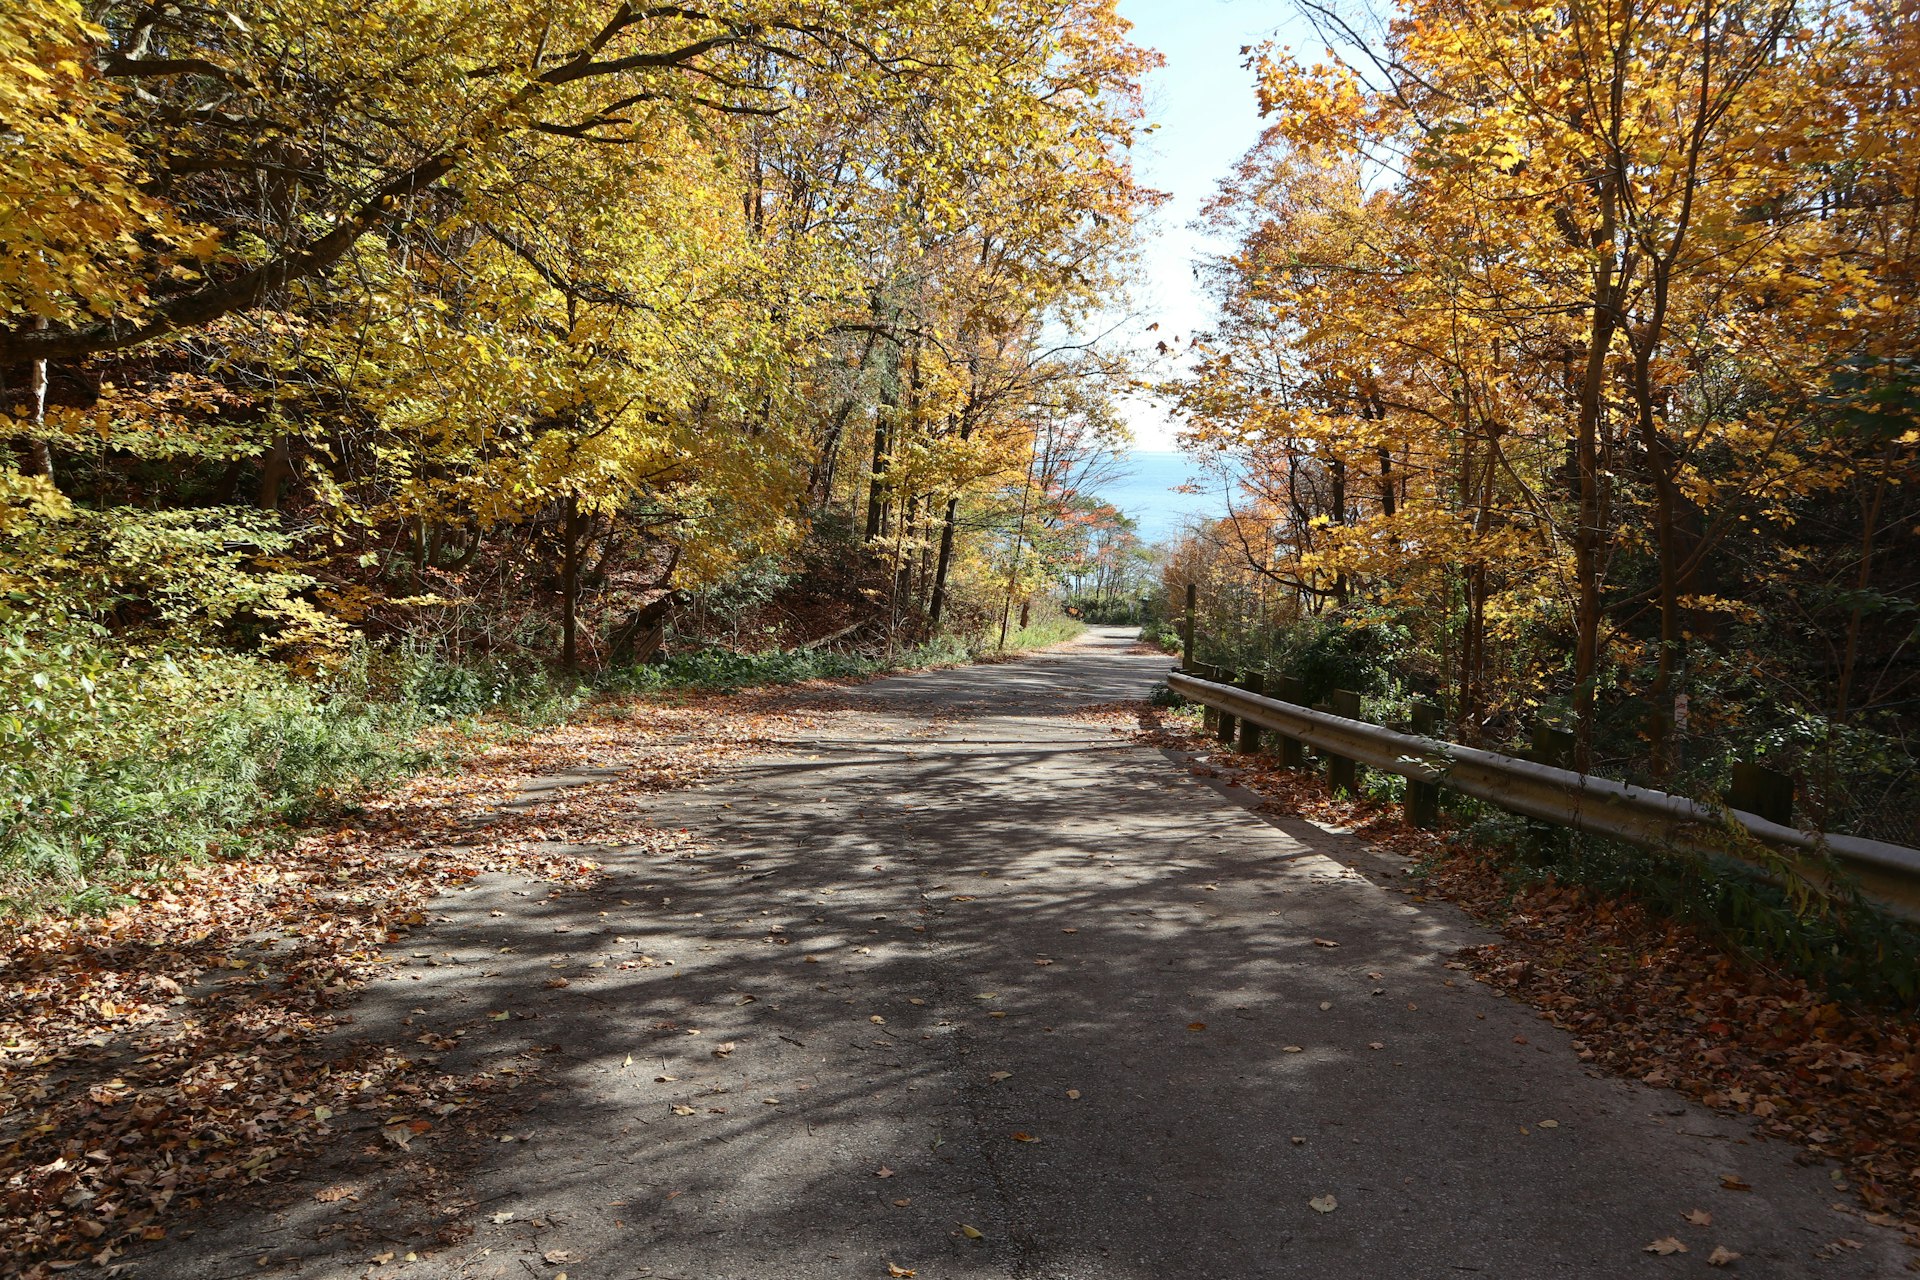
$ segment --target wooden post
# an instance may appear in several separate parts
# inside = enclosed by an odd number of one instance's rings
[[[1211,734],[1217,732],[1219,721],[1219,712],[1211,706],[1203,704],[1202,724],[1204,732]],[[1218,681],[1218,669],[1209,664],[1200,664],[1196,671],[1198,678],[1209,681]]]
[[[1257,752],[1260,748],[1261,726],[1243,718],[1240,722],[1237,751],[1246,754]],[[1241,689],[1258,696],[1264,693],[1264,675],[1257,671],[1246,672],[1240,684]]]
[[[1553,728],[1537,721],[1532,729],[1533,757],[1536,762],[1560,768],[1571,768],[1576,737],[1572,732]]]
[[[1274,696],[1279,700],[1297,705],[1304,705],[1305,696],[1303,680],[1292,676],[1279,676],[1275,682]],[[1305,746],[1299,739],[1286,735],[1280,735],[1280,758],[1282,766],[1290,768],[1302,768],[1306,762]]]
[[[1404,806],[1406,819],[1411,826],[1423,829],[1436,829],[1439,825],[1440,790],[1438,785],[1409,778],[1406,786]],[[1439,708],[1430,702],[1416,701],[1411,706],[1411,730],[1417,736],[1434,737],[1440,717]]]
[[[1185,594],[1185,622],[1183,632],[1183,647],[1182,670],[1190,673],[1194,671],[1194,656],[1196,629],[1197,585],[1191,582],[1186,585]]]
[[[1525,754],[1536,763],[1566,769],[1573,767],[1576,738],[1574,733],[1554,728],[1542,722],[1535,722],[1531,731],[1532,750]],[[1529,818],[1527,824],[1530,845],[1535,856],[1543,861],[1567,847],[1567,832],[1551,823]]]
[[[1357,796],[1360,767],[1354,760],[1344,757],[1328,755],[1328,781],[1330,789],[1337,793],[1343,791],[1350,796]],[[1356,720],[1360,717],[1360,695],[1352,691],[1337,689],[1331,692],[1327,706],[1333,715]]]
[[[1795,781],[1792,776],[1755,763],[1742,763],[1733,765],[1732,783],[1727,796],[1729,806],[1783,826],[1792,826],[1795,792]]]
[[[1235,740],[1237,728],[1237,719],[1231,714],[1223,710],[1218,713],[1217,726],[1217,737],[1221,743],[1231,748]],[[1231,685],[1236,683],[1238,673],[1228,670],[1221,670],[1216,682]]]

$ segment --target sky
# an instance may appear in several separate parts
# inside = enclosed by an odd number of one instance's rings
[[[1242,66],[1241,48],[1272,37],[1311,53],[1315,42],[1286,0],[1120,0],[1120,13],[1135,25],[1129,38],[1164,54],[1167,64],[1149,75],[1145,88],[1148,119],[1158,127],[1135,147],[1134,159],[1141,182],[1170,195],[1144,234],[1143,277],[1127,313],[1115,313],[1115,339],[1146,355],[1158,341],[1181,342],[1208,323],[1211,307],[1193,274],[1195,260],[1218,247],[1191,226],[1219,181],[1257,139],[1262,126],[1251,74]],[[1170,535],[1190,516],[1223,506],[1217,495],[1173,493],[1172,487],[1195,478],[1175,451],[1174,428],[1164,404],[1141,397],[1124,405],[1136,452],[1128,472],[1105,496],[1139,521],[1142,535],[1151,542]]]
[[[1251,75],[1242,65],[1241,48],[1277,35],[1282,43],[1308,49],[1313,41],[1292,6],[1282,0],[1120,0],[1120,13],[1135,25],[1129,38],[1163,53],[1167,64],[1149,75],[1145,89],[1148,119],[1159,127],[1136,147],[1134,158],[1141,181],[1172,196],[1156,213],[1145,237],[1144,278],[1133,300],[1133,317],[1116,336],[1147,352],[1160,340],[1183,339],[1206,324],[1211,310],[1193,275],[1193,262],[1208,251],[1209,239],[1190,226],[1219,181],[1257,139],[1262,125]],[[1139,451],[1158,452],[1174,449],[1173,430],[1163,407],[1148,400],[1129,404],[1127,416]],[[1147,326],[1158,321],[1158,332],[1147,333]]]

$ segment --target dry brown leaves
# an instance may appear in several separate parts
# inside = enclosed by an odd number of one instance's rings
[[[1268,806],[1353,832],[1429,867],[1412,893],[1452,900],[1506,939],[1460,955],[1477,979],[1533,1005],[1555,1024],[1574,1033],[1581,1060],[1652,1085],[1675,1089],[1707,1107],[1752,1118],[1760,1132],[1795,1142],[1813,1155],[1833,1160],[1834,1190],[1857,1195],[1862,1218],[1881,1226],[1904,1226],[1920,1245],[1920,1023],[1893,1013],[1844,1007],[1797,979],[1776,974],[1683,926],[1649,916],[1640,906],[1549,883],[1516,893],[1492,851],[1408,826],[1395,807],[1331,797],[1320,774],[1282,769],[1271,759],[1216,756],[1220,744],[1149,709],[1139,712],[1138,740],[1212,758],[1194,771],[1227,778],[1267,798]]]
[[[633,811],[635,797],[700,781],[728,758],[787,738],[834,709],[818,690],[801,693],[638,699],[596,708],[570,725],[519,735],[480,751],[449,775],[416,777],[370,805],[355,826],[304,833],[286,846],[251,857],[178,868],[161,881],[123,885],[135,903],[104,918],[42,919],[6,927],[0,947],[0,1271],[35,1278],[88,1260],[105,1264],[132,1242],[165,1238],[171,1220],[227,1190],[272,1179],[360,1112],[416,1137],[482,1100],[493,1084],[487,1076],[462,1079],[436,1072],[433,1052],[320,1044],[407,929],[426,923],[433,895],[483,871],[510,871],[561,883],[587,883],[600,873],[580,845],[662,854],[690,843],[691,834],[648,828]],[[520,797],[523,780],[590,767],[623,771],[476,826],[473,817]]]

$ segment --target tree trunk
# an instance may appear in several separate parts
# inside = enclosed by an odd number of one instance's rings
[[[292,476],[291,455],[291,436],[284,434],[277,437],[263,464],[255,495],[255,505],[263,510],[279,510],[283,484]]]
[[[577,495],[569,494],[563,504],[563,523],[562,618],[562,668],[569,672],[578,671],[577,617],[580,550],[580,540],[583,522],[579,512]]]

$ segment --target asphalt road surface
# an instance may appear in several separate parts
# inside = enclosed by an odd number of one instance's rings
[[[701,832],[706,848],[691,857],[613,856],[605,885],[579,893],[492,875],[436,904],[436,923],[395,949],[405,962],[361,999],[353,1034],[402,1042],[465,1030],[443,1067],[527,1078],[498,1132],[417,1141],[403,1170],[356,1156],[356,1135],[262,1208],[213,1212],[195,1234],[128,1259],[133,1276],[492,1277],[585,1280],[826,1280],[915,1274],[923,1280],[1247,1280],[1269,1277],[1899,1276],[1908,1258],[1894,1236],[1836,1212],[1832,1172],[1666,1091],[1595,1075],[1539,1016],[1445,966],[1455,949],[1488,940],[1452,908],[1398,892],[1399,860],[1301,820],[1270,814],[1075,710],[1145,694],[1169,660],[1131,651],[1128,631],[1106,630],[1027,661],[887,679],[850,691],[858,709],[830,716],[831,732],[741,765],[703,789],[651,798],[651,821]],[[357,1179],[351,1201],[314,1196],[341,1179]],[[1743,1255],[1723,1272],[1706,1266],[1717,1245]],[[1643,1248],[1669,1236],[1689,1251],[1657,1257]]]

